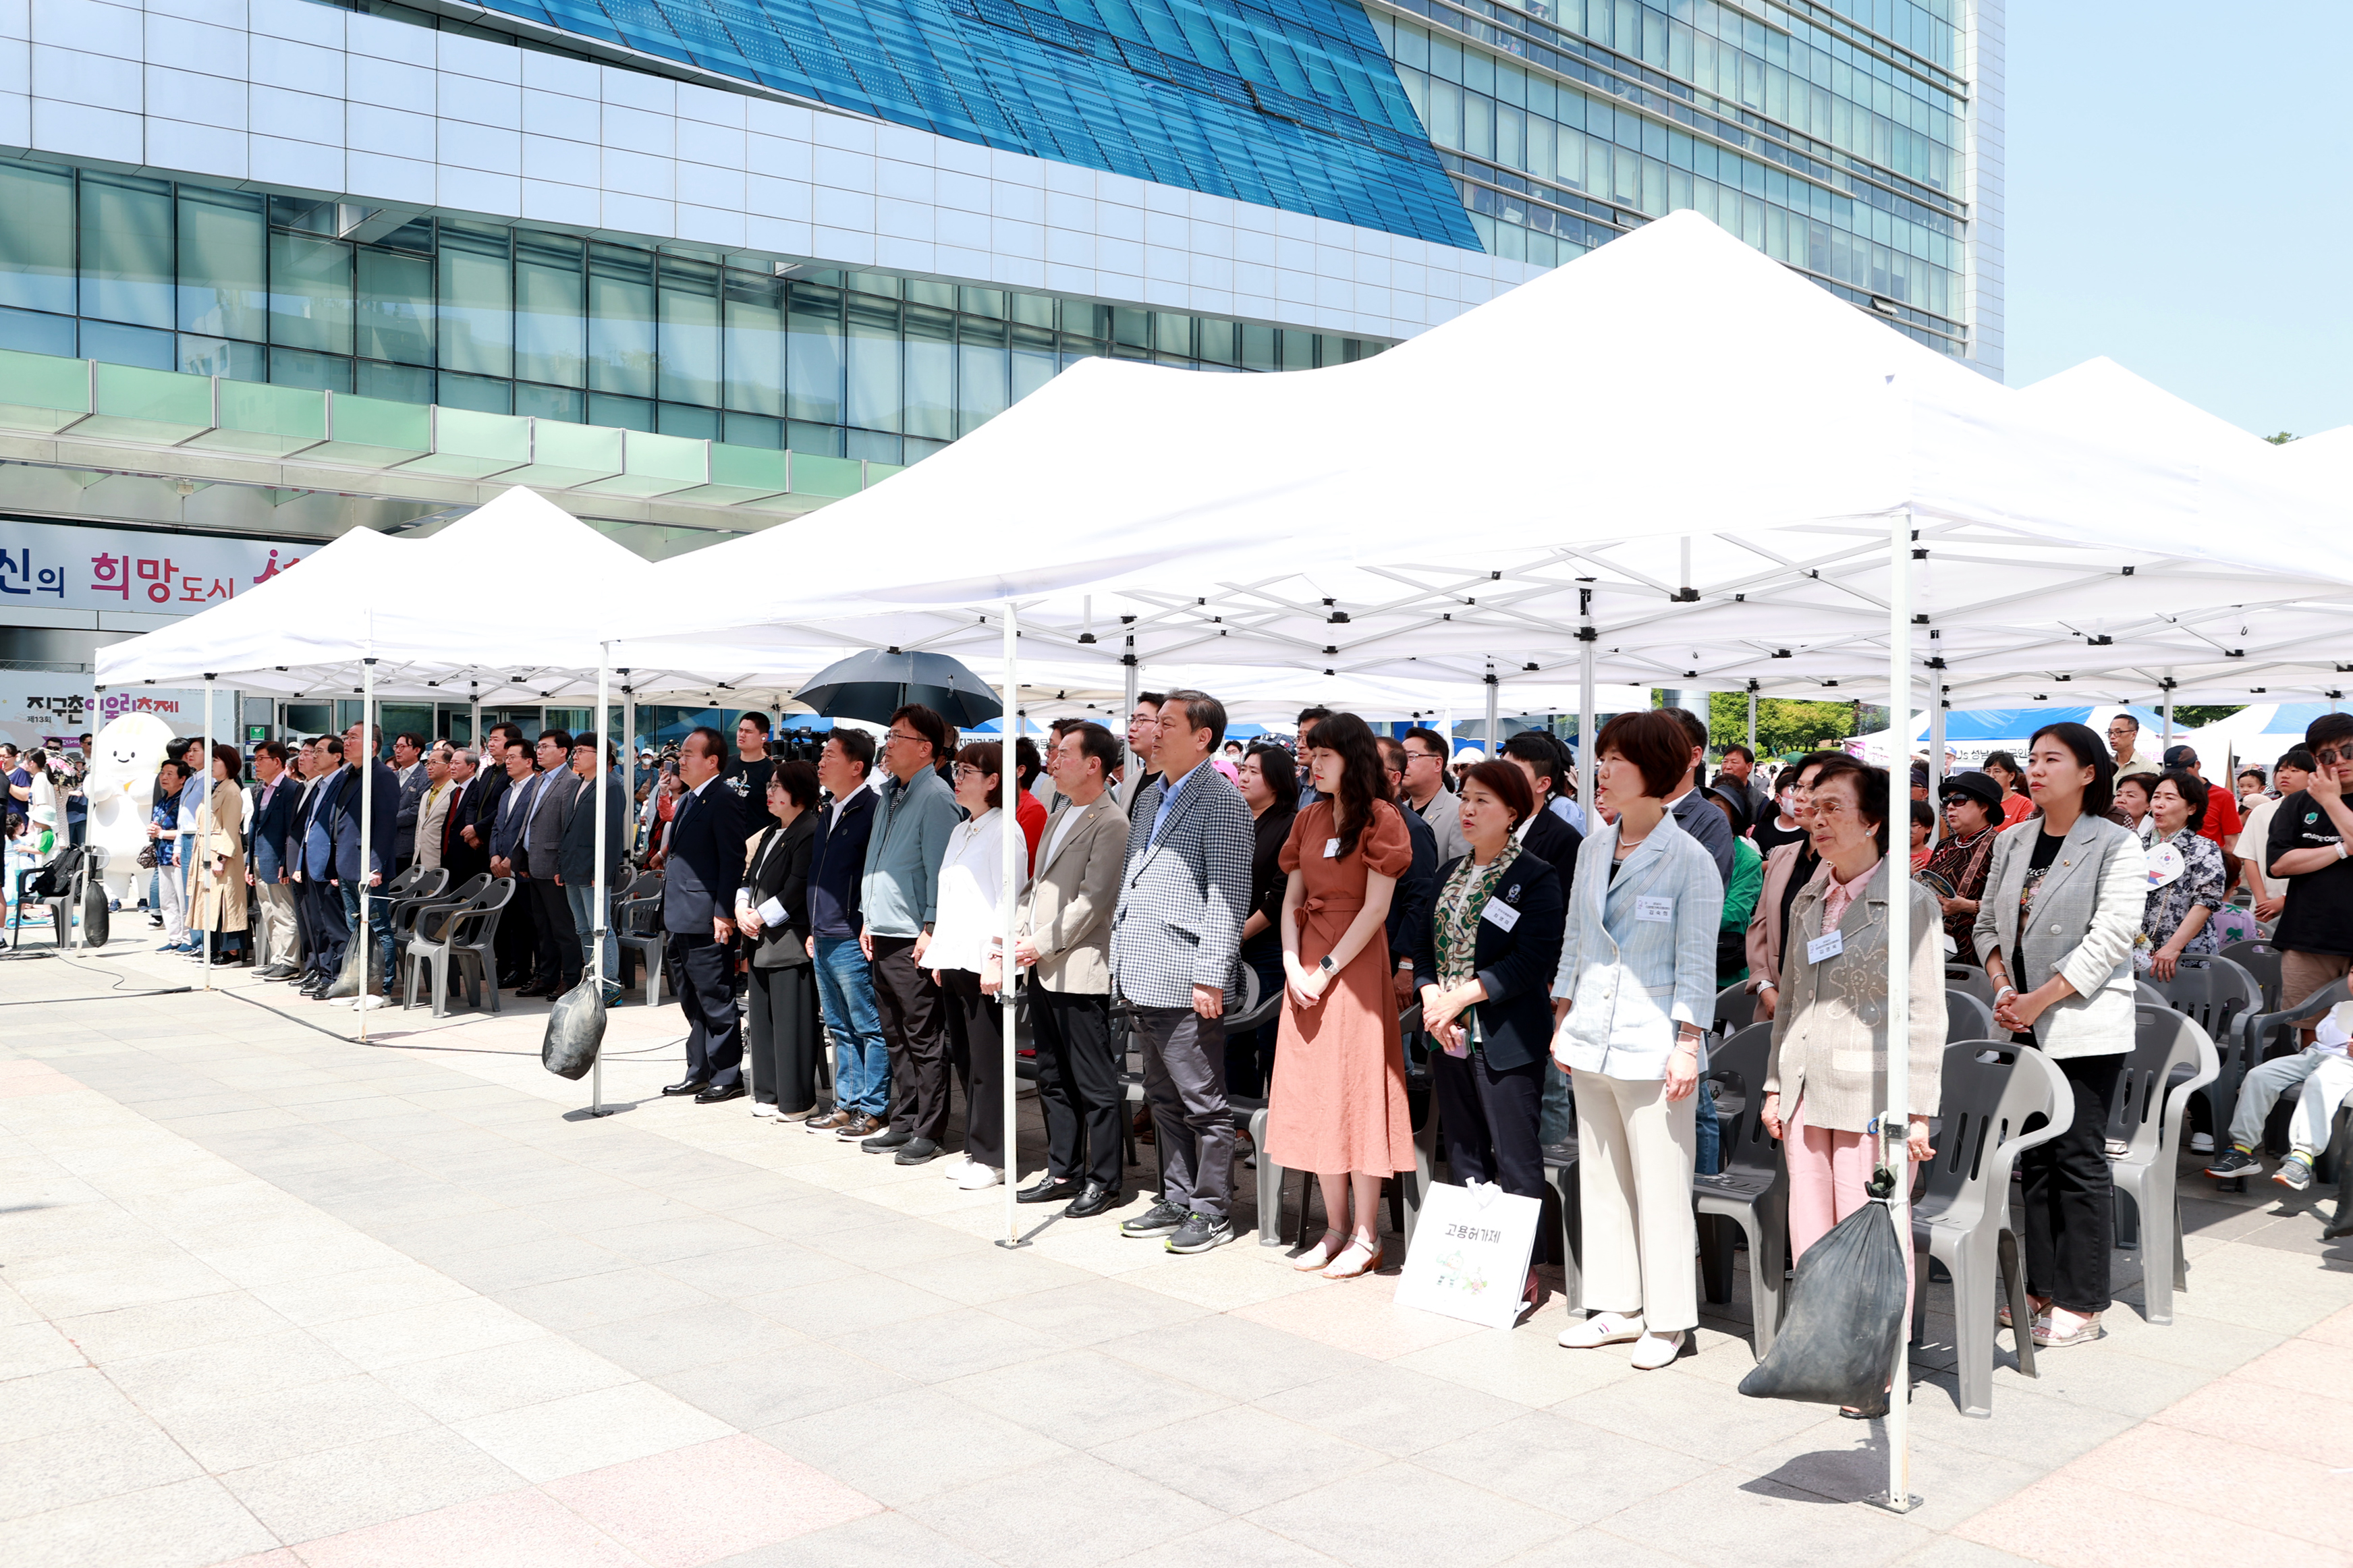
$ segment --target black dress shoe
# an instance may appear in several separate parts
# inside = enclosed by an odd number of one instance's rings
[[[864,1152],[888,1152],[901,1148],[912,1142],[912,1133],[887,1129],[861,1141],[860,1146]]]
[[[944,1152],[936,1142],[923,1137],[912,1137],[895,1152],[894,1163],[902,1165],[919,1165],[942,1155]]]
[[[747,1093],[746,1087],[742,1081],[729,1085],[706,1087],[694,1096],[697,1104],[719,1103],[743,1097]]]
[[[1095,1182],[1088,1182],[1076,1198],[1063,1210],[1064,1217],[1076,1218],[1091,1217],[1120,1207],[1125,1201],[1124,1193],[1116,1187]]]
[[[554,994],[552,988],[534,984],[518,989],[516,994],[519,998],[540,998]]]
[[[1077,1178],[1056,1178],[1049,1174],[1041,1177],[1032,1184],[1017,1192],[1017,1202],[1023,1204],[1039,1204],[1060,1201],[1074,1197],[1081,1193],[1082,1184]]]
[[[706,1078],[697,1078],[690,1077],[671,1085],[663,1087],[661,1093],[665,1096],[675,1097],[701,1093],[709,1088],[710,1080]]]

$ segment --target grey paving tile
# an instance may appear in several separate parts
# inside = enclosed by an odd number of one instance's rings
[[[108,1374],[128,1397],[158,1415],[221,1405],[263,1394],[356,1374],[361,1369],[302,1329],[289,1329],[202,1347],[111,1363]]]
[[[291,1458],[317,1450],[418,1430],[433,1424],[431,1415],[365,1374],[350,1376],[158,1410],[154,1418],[208,1470],[216,1473]]]
[[[855,1403],[914,1388],[913,1383],[826,1344],[809,1343],[781,1351],[697,1366],[650,1380],[677,1395],[744,1431],[762,1428],[842,1403]]]
[[[703,1568],[997,1568],[996,1564],[903,1513],[881,1512],[707,1564]]]
[[[766,1245],[680,1258],[658,1266],[660,1273],[717,1297],[746,1302],[776,1291],[841,1278],[860,1271],[850,1261],[788,1243],[772,1241]]]
[[[806,1342],[806,1337],[765,1317],[723,1302],[711,1302],[571,1331],[568,1341],[643,1377],[655,1377],[706,1364],[779,1350]]]
[[[1392,1456],[1411,1455],[1524,1415],[1525,1407],[1416,1372],[1377,1364],[1281,1391],[1254,1402],[1266,1410]]]
[[[436,1425],[417,1431],[300,1455],[223,1474],[220,1482],[280,1539],[290,1545],[517,1489],[524,1479],[454,1432]]]
[[[718,1216],[692,1211],[671,1217],[585,1232],[587,1240],[640,1264],[659,1264],[754,1247],[773,1245],[772,1238],[757,1230]]]
[[[788,1454],[817,1467],[880,1501],[893,1508],[1072,1454],[1064,1445],[1004,1417],[929,1388],[832,1405],[788,1421],[760,1428],[757,1435]]]
[[[194,1478],[204,1473],[189,1455],[150,1421],[128,1414],[97,1424],[0,1444],[0,1519],[36,1514]]]
[[[1636,1503],[1601,1522],[1605,1531],[1640,1542],[1658,1542],[1701,1562],[1736,1561],[1759,1568],[1818,1568],[1825,1562],[1865,1566],[1900,1562],[1927,1546],[1935,1537],[1925,1526],[1862,1504],[1837,1501],[1769,1479],[1753,1479],[1729,1488],[1713,1475]]]
[[[546,1239],[433,1258],[434,1268],[476,1291],[494,1295],[540,1287],[618,1270],[628,1266],[624,1258],[575,1237],[552,1236]]]
[[[1468,1568],[1502,1562],[1555,1536],[1562,1527],[1557,1517],[1413,1465],[1392,1462],[1346,1477],[1258,1510],[1247,1516],[1250,1522],[1362,1568],[1412,1568],[1440,1561]]]
[[[1327,1568],[1338,1561],[1245,1520],[1229,1519],[1201,1531],[1164,1542],[1117,1561],[1117,1568]]]
[[[1741,1398],[1708,1375],[1663,1369],[1614,1383],[1548,1406],[1553,1412],[1587,1425],[1714,1461],[1727,1462],[1838,1418],[1832,1409],[1790,1403]],[[1573,1352],[1591,1356],[1615,1356],[1623,1347]]]
[[[279,1541],[215,1479],[197,1478],[0,1522],[0,1562],[52,1568],[198,1568],[274,1548]]]
[[[1096,1458],[1150,1479],[1228,1514],[1240,1514],[1385,1464],[1386,1456],[1250,1405],[1234,1405],[1163,1426],[1093,1448]]]
[[[1052,1342],[1033,1330],[972,1309],[957,1308],[931,1317],[906,1320],[840,1334],[831,1341],[843,1351],[915,1382],[933,1384],[1034,1361],[1055,1351]]]
[[[739,1299],[741,1306],[813,1338],[834,1339],[916,1319],[927,1319],[959,1310],[955,1300],[891,1276],[861,1272]]]
[[[944,1391],[981,1409],[994,1411],[1078,1449],[1092,1447],[1229,1405],[1225,1396],[1158,1374],[1089,1348],[1055,1352],[1015,1366],[961,1378],[942,1385]]]
[[[378,1371],[375,1378],[387,1388],[442,1422],[453,1423],[631,1382],[632,1372],[566,1339],[543,1333],[533,1339],[405,1363]]]
[[[1413,1461],[1420,1466],[1582,1524],[1600,1520],[1637,1501],[1699,1478],[1716,1468],[1713,1461],[1592,1426],[1550,1412],[1538,1410],[1419,1452]]]
[[[1060,1348],[1099,1347],[1209,1316],[1208,1309],[1115,1280],[1091,1277],[1082,1281],[987,1300],[983,1310],[1040,1332]],[[1232,1319],[1237,1327],[1257,1327]]]
[[[1379,1365],[1373,1358],[1314,1342],[1250,1321],[1221,1314],[1198,1314],[1176,1321],[1161,1323],[1103,1342],[1099,1348],[1106,1354],[1233,1399],[1250,1400]]]
[[[1001,1563],[1018,1563],[1029,1568],[1087,1568],[1217,1523],[1215,1510],[1153,1482],[1083,1455],[1051,1459],[1011,1474],[916,1500],[902,1510],[966,1549]]]

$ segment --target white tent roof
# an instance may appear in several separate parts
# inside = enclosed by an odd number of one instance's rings
[[[1928,557],[1924,605],[1954,667],[2113,668],[2126,658],[2211,655],[2183,618],[2227,606],[2338,594],[2353,584],[2353,543],[2342,509],[2278,478],[2272,452],[2121,445],[2039,414],[2032,404],[1869,320],[1693,214],[1662,219],[1369,362],[1286,376],[1199,377],[1127,362],[1086,361],[968,438],[807,524],[755,534],[665,563],[656,571],[694,611],[646,624],[711,639],[708,583],[723,576],[738,626],[719,636],[745,647],[818,631],[856,643],[959,650],[996,643],[1001,601],[1020,600],[1026,647],[1145,660],[1292,666],[1348,674],[1560,679],[1577,664],[1576,630],[1589,593],[1600,679],[1643,684],[1704,684],[1765,672],[1800,686],[1865,674],[1884,661],[1887,520],[1909,508]]]

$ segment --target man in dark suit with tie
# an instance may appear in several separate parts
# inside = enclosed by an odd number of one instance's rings
[[[683,790],[677,802],[664,868],[663,921],[679,981],[679,998],[689,1023],[687,1076],[662,1091],[669,1096],[693,1094],[700,1104],[737,1099],[745,1092],[742,1073],[743,1038],[733,995],[729,943],[735,933],[730,913],[743,874],[745,833],[742,810],[732,791],[715,783],[726,756],[726,742],[717,730],[706,726],[694,729],[681,744],[678,766]]]
[[[536,952],[535,909],[525,881],[522,834],[531,797],[537,786],[530,749],[518,734],[509,741],[494,731],[494,740],[503,747],[499,757],[504,786],[494,798],[486,795],[482,823],[492,875],[515,879],[515,889],[500,923],[495,947],[502,988],[528,987]]]
[[[303,995],[322,1000],[340,972],[349,934],[340,893],[334,883],[332,826],[334,805],[351,776],[342,765],[343,744],[339,737],[322,736],[313,743],[311,766],[315,783],[298,810],[297,823],[290,831],[290,850],[299,842],[297,874],[301,884],[300,898],[310,917],[306,978],[300,990]]]
[[[367,943],[359,993],[350,1004],[360,1008],[386,1005],[393,988],[395,956],[389,928],[390,901],[383,890],[393,876],[399,784],[391,767],[374,754],[378,733],[355,723],[347,729],[343,741],[345,783],[335,802],[332,825],[335,877],[350,939]],[[371,974],[380,954],[382,996],[367,995]],[[364,881],[369,889],[365,932],[361,929],[361,890]],[[368,832],[363,844],[363,816]]]
[[[253,889],[254,912],[251,922],[262,938],[267,964],[257,972],[261,980],[289,980],[300,972],[290,884],[286,878],[288,842],[300,781],[285,768],[286,748],[280,742],[264,740],[254,747],[253,766],[257,780],[254,808],[248,840],[248,879]]]
[[[451,756],[449,787],[455,792],[442,823],[441,865],[449,871],[452,888],[489,870],[488,851],[468,841],[464,831],[472,823],[475,807],[485,788],[476,752],[470,749],[454,749]]]

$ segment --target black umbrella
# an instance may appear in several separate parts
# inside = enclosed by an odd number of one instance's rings
[[[892,650],[863,651],[839,661],[812,678],[797,694],[795,700],[822,715],[885,723],[898,708],[915,702],[931,708],[959,731],[1002,714],[1002,704],[997,692],[959,661],[944,654]]]

